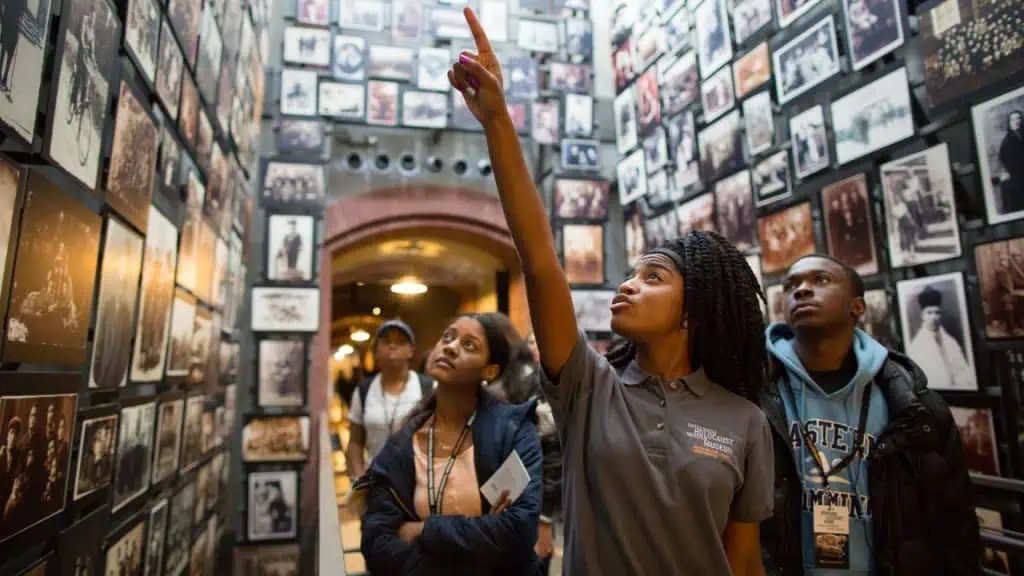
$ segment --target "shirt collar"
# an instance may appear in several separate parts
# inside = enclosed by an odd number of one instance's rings
[[[707,392],[711,385],[711,382],[704,371],[703,367],[681,379],[688,390],[698,397],[702,397]],[[630,386],[634,386],[643,383],[649,379],[658,380],[662,380],[657,376],[648,374],[640,368],[636,359],[633,359],[623,372],[621,379],[624,384]]]

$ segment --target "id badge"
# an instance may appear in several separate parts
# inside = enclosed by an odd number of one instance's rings
[[[850,516],[848,507],[842,506],[816,503],[813,507],[813,524],[816,568],[826,568],[849,569],[849,550]]]

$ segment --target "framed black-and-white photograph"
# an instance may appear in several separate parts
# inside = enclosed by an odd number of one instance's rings
[[[62,191],[39,172],[30,172],[28,177],[7,318],[3,361],[72,365],[82,365],[86,359],[86,345],[92,314],[92,307],[102,221],[90,209]]]
[[[313,256],[316,243],[314,217],[306,215],[270,214],[267,223],[267,279],[274,281],[297,283],[313,280]]]
[[[184,398],[161,401],[158,410],[156,433],[152,469],[152,484],[156,485],[175,474],[178,468],[182,441],[182,427],[185,410]]]
[[[645,152],[641,149],[637,149],[619,162],[616,168],[618,181],[620,189],[619,196],[621,205],[626,205],[631,203],[647,194],[647,173],[645,165]]]
[[[270,573],[288,575],[299,573],[299,544],[282,544],[280,545],[270,545],[235,547],[233,551],[233,576],[248,576],[254,574],[265,574]]]
[[[704,0],[694,8],[695,30],[696,34],[695,41],[699,59],[701,77],[706,78],[731,60],[733,54],[727,7],[727,0]]]
[[[775,121],[770,91],[766,90],[745,99],[742,104],[743,116],[745,123],[745,131],[748,148],[751,155],[756,155],[771,148],[774,143]]]
[[[280,110],[282,115],[307,116],[317,116],[318,72],[310,70],[284,68],[281,72]]]
[[[950,406],[950,412],[957,426],[962,443],[963,462],[969,472],[994,476],[1000,476],[999,454],[996,433],[995,416],[991,408],[980,408],[957,406]]]
[[[647,135],[660,125],[661,119],[661,105],[656,70],[652,68],[638,78],[634,87],[636,93],[637,113],[637,128],[640,135]]]
[[[399,84],[396,82],[372,80],[367,83],[368,108],[367,113],[367,123],[373,125],[396,126],[399,121]],[[461,93],[455,96],[461,98]]]
[[[735,87],[735,97],[739,99],[743,98],[767,83],[771,77],[771,60],[769,56],[768,43],[763,42],[739,58],[733,65],[733,75]]]
[[[73,493],[73,501],[77,501],[110,485],[114,470],[114,461],[118,424],[118,414],[113,404],[106,407],[92,409],[82,415],[78,438],[79,456],[77,460]]]
[[[429,24],[435,38],[449,40],[470,40],[472,36],[463,14],[462,10],[458,9],[443,7],[430,8],[429,19]]]
[[[324,123],[318,120],[282,118],[278,126],[277,133],[277,147],[279,152],[284,153],[309,154],[318,155],[322,153],[324,146]]]
[[[293,162],[278,160],[271,160],[266,163],[261,196],[264,202],[292,206],[300,206],[321,205],[325,196],[325,184],[324,165],[317,163]]]
[[[383,3],[378,0],[339,0],[340,14],[340,25],[343,30],[353,30],[371,32],[379,32],[383,30],[385,24]]]
[[[287,26],[284,31],[283,60],[285,64],[298,65],[306,65],[327,68],[331,62],[332,39],[330,31],[326,29],[295,26]]]
[[[447,92],[451,88],[447,76],[447,72],[452,62],[450,50],[446,48],[420,47],[418,53],[416,85],[419,89],[424,90]]]
[[[520,17],[518,21],[518,28],[516,38],[518,47],[529,52],[548,53],[556,53],[559,49],[559,29],[557,21],[551,20],[544,20]]]
[[[539,69],[536,60],[524,55],[515,55],[510,57],[504,62],[505,76],[505,92],[512,97],[534,99],[539,96]]]
[[[960,257],[961,248],[954,195],[954,182],[950,166],[947,145],[943,143],[926,150],[906,156],[879,166],[886,206],[887,232],[891,267],[895,268],[917,265]]]
[[[107,524],[110,510],[104,505],[73,524],[59,534],[57,546],[58,558],[58,564],[56,574],[60,576],[82,576],[90,574],[102,574],[101,547],[107,528]],[[46,576],[42,574],[37,576]]]
[[[31,11],[27,3],[5,6],[5,12],[3,16],[4,56],[0,70],[0,90],[4,97],[0,99],[0,123],[9,127],[24,141],[31,142],[36,134],[37,111],[41,102],[40,91],[44,69],[44,59],[51,18],[51,0],[38,0]],[[19,26],[19,20],[33,22],[32,26]],[[14,11],[17,6],[21,6],[21,12]],[[12,11],[8,16],[7,9]]]
[[[865,311],[857,325],[884,346],[893,349],[899,348],[899,342],[893,330],[893,316],[890,308],[889,295],[886,289],[873,289],[865,291],[864,297],[865,303]]]
[[[172,308],[169,338],[169,347],[166,365],[166,373],[168,377],[186,377],[189,372],[191,353],[191,344],[196,315],[196,298],[180,288],[176,292]]]
[[[776,94],[780,104],[784,104],[807,92],[840,72],[840,64],[834,19],[830,14],[773,52],[773,57]]]
[[[204,410],[205,396],[198,395],[187,398],[186,402],[180,461],[181,472],[187,472],[194,468],[202,456],[202,421]]]
[[[586,60],[591,58],[593,54],[593,36],[591,20],[588,18],[571,17],[563,20],[565,45],[566,52],[570,55]]]
[[[973,391],[978,389],[974,368],[973,347],[962,273],[955,272],[941,275],[905,280],[897,283],[897,289],[903,338],[908,356],[925,372],[929,389],[950,390]]]
[[[167,7],[167,15],[179,41],[182,45],[185,53],[185,58],[190,69],[194,66],[198,47],[202,0],[168,0]]]
[[[750,172],[744,170],[716,182],[714,188],[714,195],[717,217],[717,230],[740,250],[747,250],[752,248],[756,245],[754,203]]]
[[[548,145],[557,144],[559,140],[560,124],[560,110],[558,101],[554,100],[540,101],[534,102],[531,108],[532,116],[532,137],[535,142]]]
[[[780,28],[787,27],[801,16],[806,13],[817,4],[820,0],[775,0],[776,6],[776,12],[778,20],[778,24]]]
[[[1019,160],[1024,157],[1024,86],[974,106],[971,110],[981,183],[985,198],[987,220],[991,225],[1024,217],[1024,163]]]
[[[608,199],[610,186],[607,181],[581,178],[557,178],[554,185],[554,201],[555,213],[557,217],[569,220],[581,219],[585,220],[604,221],[607,217]]]
[[[192,527],[191,514],[195,498],[195,484],[191,482],[180,488],[171,498],[164,559],[165,565],[165,575],[182,574],[188,566]]]
[[[161,23],[161,32],[159,48],[159,58],[156,77],[156,94],[172,120],[177,118],[179,107],[179,98],[184,67],[184,61],[182,53],[166,20]]]
[[[155,206],[151,206],[148,220],[140,294],[140,301],[130,377],[132,382],[157,382],[163,378],[166,359],[166,348],[174,290],[176,266],[178,251],[178,230]]]
[[[366,115],[365,101],[366,97],[366,86],[362,84],[356,84],[331,81],[320,81],[318,89],[318,112],[320,116],[331,118],[362,121]]]
[[[653,210],[658,210],[663,207],[668,205],[674,200],[672,185],[666,170],[662,170],[647,176],[647,185],[648,191],[644,202]]]
[[[127,576],[143,576],[143,556],[146,546],[145,535],[147,518],[141,514],[134,517],[121,526],[115,529],[113,534],[107,539],[107,546],[105,554],[105,572],[110,575]]]
[[[260,407],[303,406],[306,400],[306,384],[305,364],[307,356],[304,340],[297,338],[287,339],[268,339],[259,341],[258,354],[258,403]]]
[[[667,38],[664,30],[661,26],[653,25],[633,37],[632,47],[634,51],[633,58],[633,63],[637,72],[639,72],[647,69],[667,51]]]
[[[561,143],[561,169],[568,171],[597,171],[601,169],[600,152],[600,142],[596,140],[564,139]]]
[[[875,241],[872,223],[870,198],[865,174],[859,174],[830,185],[821,190],[822,208],[824,215],[826,244],[829,254],[841,260],[864,276],[876,274],[879,270],[875,246]]]
[[[369,60],[367,72],[370,77],[374,78],[407,82],[413,81],[416,72],[415,61],[415,53],[412,49],[392,46],[372,45],[369,48]]]
[[[740,124],[740,116],[738,110],[733,110],[702,131],[698,133],[699,156],[701,165],[700,172],[705,181],[714,181],[741,168],[745,164]]]
[[[788,150],[783,149],[763,159],[754,166],[753,173],[753,183],[757,207],[764,206],[789,197],[791,193],[791,181]]]
[[[292,416],[267,416],[253,417],[243,426],[241,443],[243,462],[270,462],[305,461],[309,451],[309,418],[305,416]]]
[[[211,346],[211,341],[214,337],[213,315],[204,307],[197,306],[189,347],[188,368],[186,384],[190,386],[200,386],[205,380],[206,372],[209,362]]]
[[[638,142],[638,133],[635,98],[633,91],[628,90],[617,95],[614,100],[613,107],[617,148],[620,155],[624,155],[637,146]]]
[[[391,32],[393,41],[397,43],[418,43],[421,37],[424,19],[422,0],[393,0],[391,6]]]
[[[610,309],[611,301],[615,295],[615,290],[572,290],[571,294],[579,328],[587,332],[610,332],[611,313]]]
[[[116,512],[148,491],[150,481],[154,428],[156,417],[156,402],[146,402],[138,405],[121,408],[113,492],[112,512]]]
[[[145,567],[142,576],[157,576],[162,575],[164,546],[166,539],[166,531],[169,506],[168,505],[169,500],[165,497],[152,506],[149,512],[147,542],[145,557]]]
[[[637,71],[637,67],[634,62],[634,55],[632,47],[632,40],[628,38],[613,52],[613,66],[615,81],[616,93],[624,91],[636,76]]]
[[[758,236],[760,240],[763,273],[774,274],[784,271],[794,262],[801,257],[815,253],[816,249],[815,232],[810,201],[805,201],[772,213],[761,216],[757,219]]]
[[[645,222],[645,234],[647,246],[651,249],[659,247],[669,240],[679,235],[679,229],[678,222],[675,211],[671,210],[660,215],[648,218]],[[605,331],[609,327],[605,325]]]
[[[692,47],[691,22],[691,13],[689,9],[676,9],[670,12],[663,12],[666,49],[666,54],[673,54],[677,53],[683,49]],[[680,8],[686,3],[681,0],[677,2]]]
[[[590,65],[559,62],[551,62],[549,66],[548,83],[548,89],[557,92],[569,92],[587,94],[591,91],[592,83],[592,71]],[[483,0],[485,4],[488,0]]]
[[[571,284],[601,285],[605,281],[604,258],[604,229],[603,225],[581,224],[567,224],[562,227],[561,233],[563,262],[567,281]]]
[[[789,119],[790,134],[796,179],[802,179],[826,168],[830,165],[830,158],[827,129],[824,117],[824,108],[820,105],[816,105],[793,116]]]
[[[647,246],[644,231],[644,214],[638,202],[629,206],[624,209],[624,219],[626,254],[627,266],[633,267],[646,252]]]
[[[448,106],[448,100],[447,95],[443,93],[412,90],[405,90],[402,95],[402,125],[413,127],[442,129],[447,126]]]
[[[329,16],[330,12],[329,0],[296,0],[295,5],[295,15],[296,21],[305,24],[316,26],[328,26],[330,22]]]
[[[315,332],[319,326],[320,302],[319,290],[315,288],[282,288],[257,286],[252,289],[252,315],[251,324],[252,330],[260,332]]]
[[[684,110],[697,100],[700,95],[700,88],[696,52],[690,50],[665,68],[661,75],[661,87],[660,92],[663,99],[664,114],[672,115]]]
[[[772,11],[771,0],[738,0],[732,10],[734,34],[736,43],[741,45],[772,21]]]
[[[250,473],[248,477],[247,536],[250,541],[258,541],[294,538],[297,534],[298,514],[298,477],[296,471],[263,471]]]
[[[332,68],[332,76],[336,79],[344,81],[361,81],[365,79],[367,62],[366,41],[363,37],[339,35],[334,37],[334,58]]]
[[[670,160],[675,166],[673,174],[673,188],[677,194],[685,195],[690,188],[699,183],[699,162],[697,156],[696,133],[693,111],[686,111],[669,119],[666,125],[668,136],[668,141]]]
[[[96,327],[94,333],[91,366],[89,373],[89,389],[121,388],[127,385],[131,354],[131,342],[137,294],[142,267],[144,239],[113,217],[108,217],[99,286]]]
[[[710,123],[726,112],[734,107],[735,99],[733,80],[730,67],[724,67],[701,83],[701,98],[705,123]]]
[[[153,84],[157,67],[157,58],[158,44],[161,21],[160,9],[155,0],[129,0],[126,13],[124,44],[149,84]]]
[[[56,164],[91,190],[96,190],[102,152],[104,128],[108,117],[109,100],[117,67],[119,24],[116,11],[108,0],[68,0],[62,8],[61,37],[58,41],[56,69],[50,119],[50,128],[47,155]]]
[[[1013,338],[1024,336],[1024,315],[1021,311],[1021,298],[1018,285],[1022,279],[1019,271],[1024,261],[1024,238],[1019,237],[1011,239],[981,244],[975,247],[975,263],[977,270],[985,324],[985,330],[987,338]]]
[[[659,128],[653,133],[643,140],[643,148],[645,156],[645,166],[648,174],[654,173],[665,167],[669,160],[668,151],[668,140],[665,128]]]
[[[200,42],[195,70],[197,87],[204,101],[209,105],[215,105],[224,48],[223,40],[210,6],[208,5],[203,11],[201,23]]]
[[[913,136],[915,131],[911,107],[911,99],[906,68],[900,68],[836,100],[831,105],[831,114],[838,164],[845,164]]]
[[[593,134],[593,98],[588,95],[569,93],[564,98],[565,105],[564,132],[565,136],[573,138],[590,138]]]
[[[191,75],[184,73],[182,77],[181,95],[178,122],[178,127],[181,135],[190,153],[195,153],[199,140],[199,123],[201,104],[197,89]]]
[[[107,180],[107,202],[137,229],[145,230],[156,174],[157,152],[159,134],[149,112],[126,82],[121,82],[110,163]]]
[[[854,71],[860,70],[902,45],[904,41],[903,24],[903,16],[898,2],[894,0],[843,0],[845,23],[851,53],[850,58]]]

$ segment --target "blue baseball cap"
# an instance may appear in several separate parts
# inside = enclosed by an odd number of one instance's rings
[[[375,341],[380,338],[383,334],[389,330],[396,330],[405,335],[411,344],[415,345],[415,338],[414,333],[410,326],[398,319],[394,319],[383,322],[376,332]]]

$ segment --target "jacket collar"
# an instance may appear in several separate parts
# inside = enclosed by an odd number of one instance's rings
[[[711,387],[712,383],[702,367],[696,371],[680,379],[686,388],[697,397],[703,397]],[[646,373],[640,368],[636,359],[633,359],[623,372],[621,379],[624,385],[633,386],[638,385],[650,379],[659,382],[663,382],[662,378],[656,375]]]

